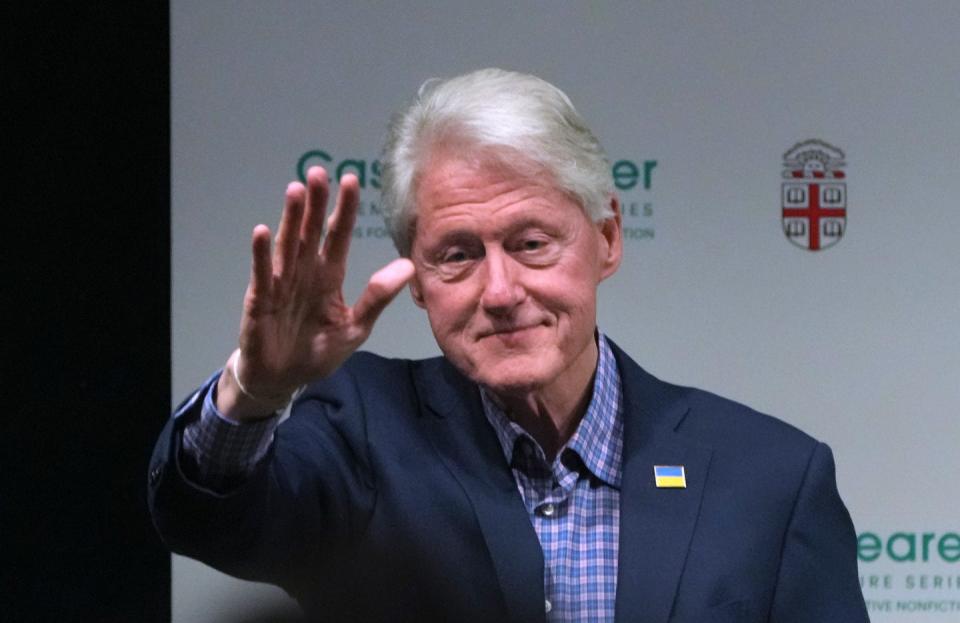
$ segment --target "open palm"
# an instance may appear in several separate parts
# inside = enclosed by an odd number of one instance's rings
[[[330,190],[327,174],[320,166],[308,170],[306,187],[296,181],[287,187],[284,207],[274,247],[271,251],[271,231],[264,225],[257,225],[252,234],[252,272],[245,298],[239,341],[240,350],[231,357],[232,374],[224,374],[218,388],[218,405],[224,414],[239,419],[267,415],[266,409],[282,406],[297,387],[314,379],[330,374],[367,339],[379,314],[413,276],[414,266],[408,259],[397,259],[373,275],[355,304],[351,307],[344,302],[342,288],[346,270],[346,262],[359,199],[358,180],[352,174],[341,178],[335,209],[328,222],[325,237],[322,230]]]

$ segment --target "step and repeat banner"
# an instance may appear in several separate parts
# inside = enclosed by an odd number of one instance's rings
[[[537,74],[566,90],[606,148],[624,211],[625,258],[620,272],[600,288],[600,327],[647,369],[665,380],[709,389],[785,419],[831,445],[836,455],[839,487],[856,525],[862,586],[873,621],[960,621],[960,36],[960,9],[954,1],[902,3],[511,2],[387,3],[174,1],[172,5],[173,397],[175,403],[221,364],[235,345],[241,301],[248,275],[250,230],[258,222],[276,223],[285,186],[313,164],[358,175],[363,192],[345,295],[353,300],[369,275],[396,255],[379,215],[380,152],[387,120],[426,79],[493,65]],[[174,622],[237,622],[284,611],[290,606],[279,589],[233,580],[189,559],[173,557]],[[365,348],[390,356],[420,357],[438,354],[424,313],[403,293],[383,316]]]

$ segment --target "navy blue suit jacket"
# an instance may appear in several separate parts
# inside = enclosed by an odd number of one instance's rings
[[[314,614],[331,620],[394,621],[544,621],[542,551],[493,430],[483,415],[478,389],[443,358],[420,361],[391,360],[359,352],[330,378],[310,385],[277,433],[272,451],[254,474],[224,495],[193,485],[178,461],[179,428],[199,413],[202,391],[182,405],[163,432],[150,465],[150,503],[156,526],[170,548],[240,577],[280,584]],[[709,393],[659,382],[614,346],[624,392],[625,418],[616,621],[654,623],[760,622],[854,623],[868,620],[858,580],[854,528],[836,489],[832,456],[828,447],[785,423]],[[686,489],[656,489],[653,465],[685,465]]]

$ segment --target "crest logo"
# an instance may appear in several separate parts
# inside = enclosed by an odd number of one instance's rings
[[[784,233],[790,242],[809,251],[818,251],[835,245],[843,236],[846,229],[847,205],[847,196],[844,167],[846,163],[843,151],[821,140],[812,139],[797,143],[783,155],[782,220]]]

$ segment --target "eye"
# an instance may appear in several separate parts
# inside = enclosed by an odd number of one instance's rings
[[[478,258],[483,256],[482,248],[475,248],[473,244],[454,244],[437,250],[433,264],[437,275],[444,281],[455,281],[466,277],[477,263]]]
[[[542,239],[529,238],[531,239],[526,239],[521,242],[521,250],[529,252],[536,251],[542,248],[546,245],[546,241]]]
[[[562,242],[552,233],[541,228],[528,228],[509,241],[507,248],[519,261],[531,266],[547,266],[556,261],[563,248]]]
[[[536,256],[546,251],[550,245],[551,239],[544,235],[528,235],[518,239],[513,246],[515,252],[528,256]]]
[[[468,258],[466,251],[464,249],[457,247],[453,247],[444,251],[441,255],[440,262],[444,264],[459,263],[466,261]]]

